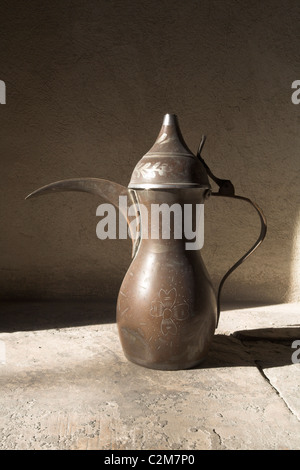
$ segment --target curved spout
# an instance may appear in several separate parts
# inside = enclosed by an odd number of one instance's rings
[[[124,186],[108,180],[96,178],[75,178],[71,179],[61,180],[44,186],[27,195],[25,199],[27,199],[50,193],[57,192],[76,191],[92,193],[100,196],[111,203],[122,212],[121,213],[125,218],[130,229],[131,227],[128,217],[127,207],[119,206],[119,196],[127,196],[131,202],[136,207],[135,201],[133,200],[132,193]],[[132,257],[134,257],[140,240],[131,231],[132,245]]]
[[[110,202],[118,208],[119,202],[119,196],[128,194],[127,188],[111,181],[97,178],[76,178],[72,179],[67,179],[51,183],[40,188],[27,195],[25,199],[27,199],[41,195],[56,192],[77,191],[90,193],[99,195]]]

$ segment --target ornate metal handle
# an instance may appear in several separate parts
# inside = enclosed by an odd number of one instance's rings
[[[213,196],[226,197],[235,199],[242,200],[250,204],[256,211],[260,217],[261,227],[260,233],[258,238],[251,248],[228,270],[223,277],[220,282],[218,290],[217,299],[217,323],[216,327],[218,326],[220,314],[220,310],[221,292],[225,281],[231,273],[247,259],[258,247],[263,241],[266,235],[267,229],[266,219],[262,211],[259,206],[248,198],[241,196],[235,195],[235,190],[233,185],[230,180],[226,180],[217,178],[211,171],[201,156],[201,151],[206,140],[205,136],[202,136],[202,139],[198,149],[197,156],[200,160],[204,166],[209,176],[219,187],[219,191],[210,193]]]
[[[225,281],[232,272],[239,266],[255,251],[265,238],[267,230],[266,220],[264,215],[259,206],[248,198],[242,196],[234,195],[232,196],[228,195],[224,195],[217,193],[211,193],[212,196],[218,196],[225,197],[242,200],[249,203],[257,212],[260,218],[261,226],[260,234],[258,238],[251,248],[228,270],[223,277],[220,282],[218,290],[217,299],[217,327],[219,322],[220,312],[220,308],[221,292],[223,285]]]

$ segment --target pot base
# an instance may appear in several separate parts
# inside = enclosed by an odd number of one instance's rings
[[[159,362],[151,363],[144,361],[140,359],[129,357],[124,351],[124,354],[127,360],[135,364],[149,369],[166,371],[185,370],[194,368],[198,366],[203,363],[207,356],[208,355],[206,355],[199,360],[190,362],[185,364],[181,364],[175,363],[173,364],[169,362],[167,363]]]

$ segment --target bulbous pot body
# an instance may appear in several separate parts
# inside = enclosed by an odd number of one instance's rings
[[[214,290],[199,250],[186,250],[187,239],[183,236],[180,240],[174,238],[175,223],[170,226],[170,239],[164,238],[164,227],[160,224],[159,239],[151,238],[149,223],[145,221],[145,214],[141,213],[141,238],[137,252],[123,280],[118,297],[117,306],[117,322],[119,334],[125,356],[131,361],[146,367],[157,369],[170,370],[191,368],[200,363],[206,356],[213,338],[217,320],[217,305]],[[192,218],[196,216],[196,205],[203,203],[205,190],[200,189],[164,190],[160,189],[135,191],[137,204],[146,207],[149,216],[152,204],[166,204],[170,207],[178,203],[184,212],[187,203],[192,207]]]

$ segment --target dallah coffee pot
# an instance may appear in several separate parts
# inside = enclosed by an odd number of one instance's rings
[[[248,198],[236,195],[231,181],[216,178],[200,155],[205,141],[203,137],[196,156],[189,150],[181,134],[176,115],[166,114],[159,134],[153,146],[136,165],[127,188],[111,181],[94,178],[81,178],[59,181],[43,187],[30,194],[27,198],[56,191],[82,191],[97,194],[117,207],[127,220],[133,244],[131,264],[122,282],[117,301],[117,322],[119,334],[125,356],[132,362],[151,368],[169,370],[190,368],[200,363],[208,353],[220,315],[220,295],[225,280],[262,242],[266,234],[266,222],[260,208]],[[191,243],[184,223],[188,220],[193,228],[191,232],[196,239],[203,227],[199,222],[202,213],[198,210],[210,196],[226,197],[242,200],[252,205],[260,217],[261,227],[260,235],[255,243],[248,251],[225,275],[222,279],[216,296],[208,273],[201,257],[200,245]],[[167,237],[162,212],[154,224],[152,216],[152,208],[164,208],[169,216],[169,231]],[[126,196],[134,209],[136,225],[132,224],[128,212],[120,202],[121,196]],[[212,192],[209,177],[219,186],[218,192]],[[175,208],[180,217],[175,219]],[[151,222],[148,217],[151,212]]]

